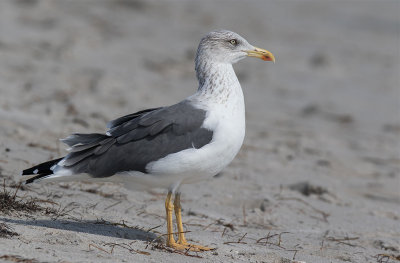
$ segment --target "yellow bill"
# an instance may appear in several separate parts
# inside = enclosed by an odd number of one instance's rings
[[[267,50],[256,47],[255,48],[254,50],[245,50],[245,51],[249,57],[254,57],[259,58],[265,61],[271,61],[275,63],[275,58],[273,54]]]

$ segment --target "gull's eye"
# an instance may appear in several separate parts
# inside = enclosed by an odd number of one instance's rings
[[[236,46],[237,44],[237,40],[235,39],[233,39],[229,41],[232,45]]]

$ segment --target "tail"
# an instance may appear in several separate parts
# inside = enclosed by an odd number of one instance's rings
[[[22,175],[36,175],[26,180],[25,183],[28,184],[33,182],[39,179],[43,179],[53,174],[52,166],[53,167],[54,166],[64,158],[64,157],[61,158],[42,163],[25,170],[22,173]]]
[[[108,150],[114,143],[115,139],[103,134],[73,134],[61,141],[70,146],[69,150],[70,152],[67,156],[57,159],[42,163],[31,168],[27,169],[22,172],[22,175],[33,175],[24,182],[28,184],[38,180],[47,179],[66,181],[77,179],[82,179],[83,177],[78,175],[82,173],[86,173],[87,169],[86,168],[89,163],[87,160],[90,156],[101,154]]]

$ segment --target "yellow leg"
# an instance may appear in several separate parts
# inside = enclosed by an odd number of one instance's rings
[[[191,244],[187,242],[184,233],[181,214],[180,193],[176,193],[174,203],[174,207],[178,232],[178,240],[177,242],[183,249],[193,251],[205,251],[212,250],[212,248],[197,245]]]
[[[173,232],[173,226],[172,211],[174,208],[173,203],[172,205],[171,198],[172,194],[173,193],[169,192],[166,199],[165,204],[166,213],[167,225],[167,246],[173,247],[176,243],[174,239]]]
[[[176,193],[175,196],[174,204],[175,214],[178,232],[178,243],[181,244],[187,244],[186,238],[185,238],[183,226],[182,222],[181,211],[180,197],[180,193]]]

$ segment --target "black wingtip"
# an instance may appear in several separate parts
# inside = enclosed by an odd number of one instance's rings
[[[23,170],[21,175],[23,176],[26,175],[30,175],[35,174],[32,172],[36,169],[33,169],[36,167],[34,167],[27,169]]]
[[[46,178],[47,177],[52,174],[50,173],[46,173],[48,174],[40,174],[31,178],[27,179],[25,182],[25,184],[29,184],[32,183],[37,180]]]
[[[22,173],[23,176],[28,175],[32,175],[39,174],[37,175],[45,174],[47,175],[52,173],[51,168],[52,166],[56,164],[64,158],[60,158],[58,159],[57,159],[42,163],[38,165],[32,167],[28,169],[23,170]]]

